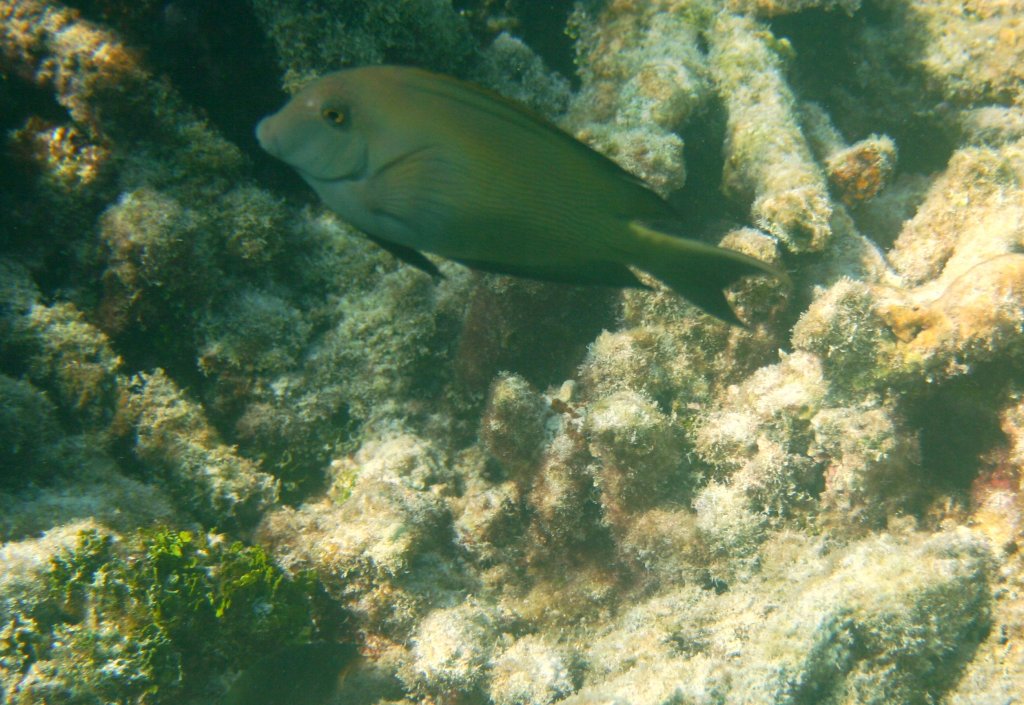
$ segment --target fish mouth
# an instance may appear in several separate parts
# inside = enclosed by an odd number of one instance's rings
[[[265,117],[258,122],[254,130],[257,141],[262,149],[271,156],[282,161],[296,171],[306,180],[326,183],[359,178],[366,168],[367,157],[364,152],[353,156],[341,155],[341,164],[337,163],[339,158],[331,144],[323,145],[323,140],[303,141],[296,139],[297,132],[287,114],[283,115],[279,112]]]
[[[255,131],[256,138],[262,149],[273,156],[278,157],[279,153],[277,148],[276,141],[273,131],[270,125],[273,116],[267,116],[260,120],[256,126]]]

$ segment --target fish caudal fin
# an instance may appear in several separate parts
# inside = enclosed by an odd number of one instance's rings
[[[637,244],[637,253],[630,263],[649,273],[707,313],[733,325],[744,326],[727,301],[723,289],[746,275],[767,274],[789,285],[790,281],[786,273],[769,264],[739,252],[660,232],[634,220],[628,225]]]

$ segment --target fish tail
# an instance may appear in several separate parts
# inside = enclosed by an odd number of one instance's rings
[[[725,297],[723,289],[746,275],[767,274],[787,285],[791,285],[788,275],[780,269],[739,252],[660,232],[638,221],[628,224],[637,246],[636,253],[630,263],[649,273],[707,313],[733,325],[744,327],[744,323],[738,318]]]

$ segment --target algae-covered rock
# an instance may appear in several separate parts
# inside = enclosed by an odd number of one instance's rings
[[[565,650],[532,635],[515,640],[509,647],[493,658],[491,668],[490,698],[497,705],[547,705],[574,691],[572,660]]]
[[[435,610],[426,615],[413,638],[411,686],[440,691],[455,689],[466,692],[474,692],[488,677],[488,670],[500,625],[499,614],[470,602],[457,607]]]
[[[825,402],[827,387],[817,357],[795,353],[776,365],[762,368],[739,387],[730,388],[722,400],[721,409],[713,410],[698,423],[696,447],[703,459],[719,472],[728,474],[732,485],[746,494],[753,510],[770,515],[785,515],[807,505],[821,489],[821,463],[806,453],[811,437],[810,419]]]
[[[989,556],[985,547],[968,534],[940,534],[934,537],[911,537],[902,552],[892,552],[893,538],[867,540],[843,555],[830,576],[806,586],[799,598],[769,617],[750,654],[753,668],[745,669],[737,688],[742,702],[798,702],[807,697],[825,697],[840,702],[886,703],[890,702],[923,703],[953,684],[990,625],[991,598],[986,583]],[[889,654],[893,644],[902,644],[899,660],[893,660]]]
[[[531,467],[539,455],[542,443],[545,439],[545,424],[550,413],[549,407],[537,392],[532,389],[526,380],[517,376],[500,376],[491,387],[487,408],[481,427],[481,439],[489,454],[503,464],[508,472],[516,474],[518,469]]]
[[[680,430],[650,401],[636,394],[622,393],[605,398],[589,410],[584,431],[590,440],[590,454],[600,462],[595,469],[595,483],[601,493],[601,500],[608,514],[635,511],[666,500],[685,487],[686,471]]]
[[[342,643],[352,668],[333,696],[351,703],[713,705],[800,703],[1009,703],[1024,681],[1022,344],[1024,183],[1019,3],[826,0],[578,0],[539,10],[520,0],[217,3],[223,41],[243,55],[218,64],[208,25],[199,21],[179,57],[172,38],[203,3],[0,1],[0,566],[0,703],[214,703],[269,653]],[[738,282],[725,293],[747,328],[712,320],[650,278],[634,289],[567,287],[475,272],[449,261],[431,278],[364,239],[256,151],[251,134],[264,87],[289,91],[330,70],[379,63],[415,64],[475,81],[548,117],[663,195],[680,212],[671,232],[744,252],[789,273],[793,286],[760,278]],[[184,62],[221,89],[216,99],[173,67]],[[576,55],[574,75],[552,72],[542,57]]]
[[[414,61],[436,69],[451,72],[467,62],[474,47],[468,24],[449,3],[438,0],[415,0],[398,4],[377,0],[359,0],[353,3],[324,0],[316,2],[282,2],[278,0],[258,0],[254,8],[268,35],[274,41],[282,69],[292,84],[313,72],[322,73],[349,65],[380,63],[408,63]]]
[[[631,172],[640,175],[657,191],[664,193],[680,188],[685,181],[684,142],[677,133],[704,105],[710,97],[710,78],[702,57],[698,37],[700,24],[687,14],[668,11],[665,3],[657,2],[631,8],[612,5],[595,9],[586,4],[578,4],[569,23],[577,37],[576,47],[583,87],[573,107],[570,121],[576,136],[609,156]]]
[[[343,486],[327,491],[332,499],[306,504],[297,509],[285,508],[268,513],[258,531],[262,541],[272,546],[275,554],[287,567],[315,570],[333,593],[366,628],[393,638],[407,636],[435,598],[432,581],[441,576],[433,571],[452,572],[450,590],[460,584],[448,539],[452,519],[440,493],[439,463],[430,446],[406,437],[371,445],[344,462],[334,481]]]
[[[784,562],[800,557],[802,568],[785,586],[765,582],[760,596],[682,589],[643,602],[622,615],[615,627],[591,645],[586,662],[597,669],[578,692],[562,703],[616,702],[645,703],[692,702],[797,703],[811,698],[837,702],[924,702],[953,683],[989,627],[991,598],[985,584],[990,568],[988,551],[971,535],[939,535],[934,537],[873,538],[830,557],[810,558],[813,545],[777,547],[764,556],[766,573],[790,570]],[[896,643],[902,655],[893,661],[887,655]],[[730,662],[730,654],[741,659],[743,666]]]
[[[272,477],[260,471],[254,463],[238,455],[228,446],[218,441],[215,431],[209,426],[199,406],[187,399],[160,370],[151,375],[137,377],[127,391],[126,409],[137,438],[136,451],[140,459],[161,473],[171,492],[191,510],[211,522],[249,523],[277,500],[278,484]]]
[[[4,485],[26,483],[35,478],[41,478],[55,471],[52,454],[61,434],[56,416],[56,409],[46,396],[27,382],[0,374],[0,436],[5,440],[0,452],[0,467],[4,468],[0,480]]]
[[[11,702],[46,702],[65,703],[114,701],[170,703],[192,698],[208,687],[210,674],[224,668],[238,668],[267,650],[308,639],[312,631],[310,575],[288,577],[270,563],[262,549],[183,531],[149,530],[124,537],[87,522],[48,532],[45,537],[7,544],[0,555],[4,578],[0,586],[0,611],[8,637],[0,653],[0,681]]]
[[[823,250],[831,233],[829,224],[832,208],[821,169],[813,160],[809,146],[800,128],[793,98],[783,82],[779,48],[771,45],[772,35],[752,20],[724,15],[716,21],[712,31],[711,67],[729,113],[727,132],[725,187],[751,202],[751,213],[756,224],[778,238],[793,252]]]

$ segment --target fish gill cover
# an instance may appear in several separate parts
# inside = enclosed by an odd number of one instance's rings
[[[1024,497],[1024,3],[1009,1],[838,0],[376,1],[232,0],[224,3],[0,0],[0,616],[0,704],[214,703],[274,657],[291,669],[305,649],[332,642],[360,652],[339,687],[311,688],[304,697],[342,703],[661,704],[665,703],[1009,703],[1024,688]],[[682,212],[681,233],[787,269],[792,291],[762,277],[737,284],[727,296],[749,328],[727,327],[650,279],[651,290],[571,287],[475,273],[439,259],[437,281],[366,241],[255,147],[252,126],[310,79],[347,66],[406,63],[468,79],[528,105],[647,183]]]

